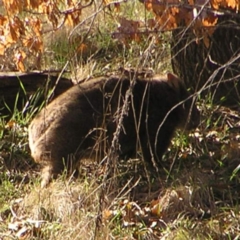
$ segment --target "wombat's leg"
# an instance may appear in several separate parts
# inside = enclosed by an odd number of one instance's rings
[[[56,178],[58,174],[59,174],[63,171],[64,167],[63,163],[61,164],[62,163],[55,161],[51,161],[53,162],[49,162],[49,164],[45,166],[42,170],[41,177],[41,187],[43,188],[47,186],[50,182],[52,178]]]
[[[50,143],[54,142],[52,143],[57,143],[57,141],[51,138],[48,138],[43,135],[40,138],[31,145],[31,154],[35,161],[36,162],[40,164],[43,168],[41,175],[42,180],[41,181],[41,185],[42,187],[46,187],[49,183],[52,177],[56,177],[59,174],[64,170],[64,164],[62,156],[64,156],[63,152],[61,152],[61,148],[62,149],[59,145],[54,145]]]
[[[50,182],[52,175],[52,168],[51,166],[47,166],[42,169],[41,180],[41,188],[47,187],[47,186]]]

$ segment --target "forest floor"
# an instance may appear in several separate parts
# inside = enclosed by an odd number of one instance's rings
[[[54,181],[46,188],[40,189],[40,167],[36,165],[31,157],[28,142],[28,126],[34,114],[24,112],[16,108],[0,118],[0,240],[17,239],[63,239],[101,239],[182,239],[240,239],[240,193],[239,189],[240,151],[240,119],[239,106],[232,108],[214,104],[210,96],[198,99],[197,105],[201,113],[201,122],[197,129],[190,132],[176,132],[171,145],[165,155],[158,175],[145,171],[140,152],[137,158],[126,161],[120,160],[116,162],[114,173],[108,180],[104,179],[105,167],[99,167],[97,163],[82,163],[80,177],[76,178],[63,175]],[[132,43],[126,48],[111,38],[109,33],[113,27],[112,23],[101,26],[101,34],[91,31],[85,41],[87,47],[80,55],[76,55],[69,60],[71,53],[76,45],[69,46],[67,39],[69,32],[65,29],[45,37],[47,44],[42,66],[52,69],[61,69],[68,60],[67,76],[75,82],[85,78],[108,73],[122,67],[150,67],[157,73],[165,73],[171,70],[171,61],[170,48],[171,34],[165,32],[157,44],[148,39],[141,43]]]

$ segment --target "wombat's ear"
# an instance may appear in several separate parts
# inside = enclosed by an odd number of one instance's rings
[[[168,81],[169,84],[176,89],[179,89],[181,82],[181,80],[175,75],[171,73],[167,73],[167,77]]]

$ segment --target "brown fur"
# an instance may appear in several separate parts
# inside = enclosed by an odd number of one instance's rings
[[[35,161],[45,166],[42,176],[42,186],[47,185],[52,175],[59,174],[70,163],[82,158],[88,153],[99,151],[102,158],[105,153],[103,147],[103,142],[107,142],[106,151],[110,145],[117,127],[117,121],[121,112],[127,90],[129,89],[130,83],[129,77],[125,76],[112,76],[110,77],[100,77],[75,86],[70,89],[61,95],[40,112],[33,120],[29,127],[29,143],[32,155]],[[120,147],[117,151],[121,157],[129,157],[136,153],[138,139],[142,150],[145,161],[150,162],[154,158],[157,163],[160,163],[162,156],[169,145],[174,132],[176,128],[194,129],[199,123],[199,112],[193,103],[191,99],[180,104],[181,101],[186,100],[189,96],[180,79],[172,74],[168,74],[167,77],[162,77],[154,76],[153,79],[137,79],[129,99],[128,111],[124,110],[125,112],[118,139]]]

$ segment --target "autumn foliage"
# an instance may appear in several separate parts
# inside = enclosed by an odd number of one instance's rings
[[[113,18],[119,22],[119,25],[111,36],[126,45],[132,41],[141,41],[143,36],[153,34],[156,36],[159,32],[166,31],[170,31],[179,27],[187,27],[192,29],[197,38],[202,38],[206,47],[209,47],[209,37],[213,33],[219,17],[230,12],[234,14],[238,12],[240,4],[238,0],[188,0],[183,1],[177,0],[138,0],[144,5],[146,10],[152,13],[150,17],[144,22],[140,20],[134,20],[126,18],[120,14],[122,5],[129,1],[121,1],[103,0],[95,3],[93,0],[85,1],[69,0],[56,1],[52,0],[2,0],[3,5],[0,16],[0,56],[6,56],[11,57],[15,64],[17,69],[21,71],[26,71],[24,60],[30,55],[40,59],[44,50],[43,37],[46,31],[55,31],[66,25],[74,27],[81,23],[84,10],[94,5],[96,15],[103,11],[110,11]],[[51,28],[45,31],[43,26],[46,21]],[[79,45],[80,50],[82,45]]]

